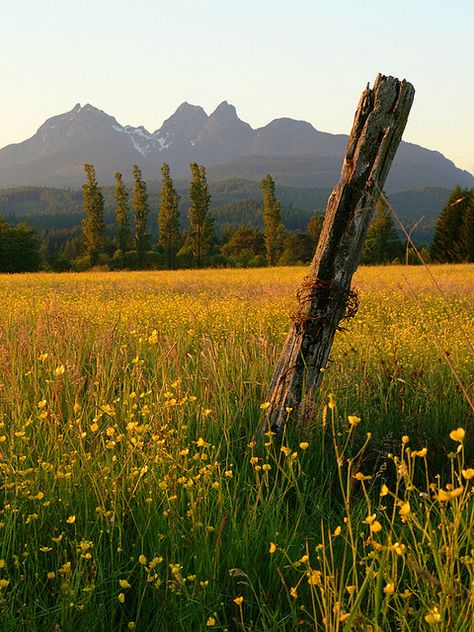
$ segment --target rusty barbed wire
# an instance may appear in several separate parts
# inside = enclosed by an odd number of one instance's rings
[[[296,310],[290,317],[292,321],[301,331],[315,333],[333,321],[334,313],[343,310],[342,316],[339,317],[336,329],[341,332],[346,330],[340,323],[355,316],[358,310],[359,302],[358,296],[355,290],[345,288],[333,280],[327,280],[306,276],[296,295],[298,306]]]

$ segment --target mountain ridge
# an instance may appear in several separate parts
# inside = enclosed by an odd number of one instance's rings
[[[0,148],[0,187],[33,185],[38,186],[80,186],[84,180],[83,165],[85,161],[95,165],[98,178],[103,184],[112,184],[116,170],[128,175],[133,164],[139,164],[145,178],[157,178],[162,162],[168,162],[175,178],[188,174],[189,163],[195,161],[205,165],[211,177],[213,172],[225,172],[226,177],[243,177],[256,180],[270,172],[277,178],[279,173],[285,184],[297,186],[334,186],[338,179],[348,137],[343,134],[332,134],[318,130],[310,123],[285,117],[274,119],[266,125],[255,129],[239,118],[236,107],[223,100],[209,116],[201,106],[193,105],[185,101],[152,133],[143,126],[121,125],[116,118],[88,103],[83,106],[79,103],[67,112],[48,118],[29,139]],[[402,142],[387,182],[387,191],[400,191],[422,186],[437,186],[452,188],[457,184],[474,187],[474,175],[460,169],[440,153],[411,143]],[[278,166],[276,174],[271,171],[272,165]]]

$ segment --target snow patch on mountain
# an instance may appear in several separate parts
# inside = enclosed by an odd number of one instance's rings
[[[120,133],[126,134],[129,138],[134,148],[145,158],[150,151],[153,140],[153,134],[150,133],[142,126],[136,128],[132,126],[128,125],[124,127],[117,125],[112,125],[114,130]]]

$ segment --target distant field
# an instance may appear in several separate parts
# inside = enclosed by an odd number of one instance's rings
[[[432,266],[441,294],[422,267],[360,268],[353,282],[361,300],[358,314],[337,337],[322,386],[315,425],[300,437],[290,425],[281,446],[270,436],[253,440],[275,362],[288,330],[295,292],[306,271],[302,268],[157,272],[0,275],[0,615],[4,631],[128,630],[346,630],[438,629],[469,630],[474,613],[473,502],[471,479],[474,475],[474,419],[462,389],[474,398],[474,265]]]

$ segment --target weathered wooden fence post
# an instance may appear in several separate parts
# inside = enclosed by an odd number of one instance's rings
[[[350,288],[352,277],[357,267],[367,230],[373,214],[374,205],[383,187],[404,130],[414,97],[415,90],[410,83],[378,74],[372,89],[367,86],[360,99],[347,146],[340,179],[328,200],[323,228],[309,272],[297,294],[299,305],[292,317],[293,322],[272,379],[267,399],[270,404],[264,413],[263,428],[280,432],[291,408],[300,423],[306,423],[312,418],[315,392],[319,385],[328,359],[335,333],[343,319],[354,314],[357,307],[357,298]]]

